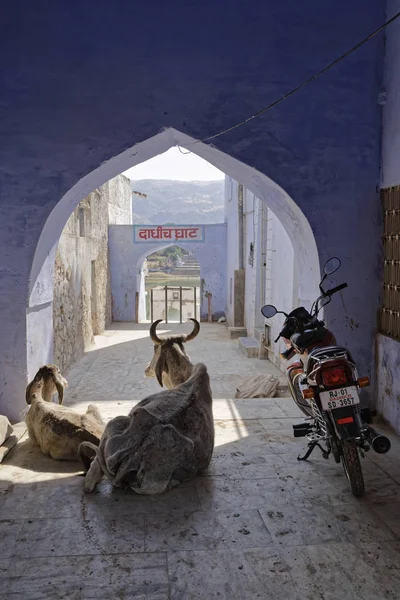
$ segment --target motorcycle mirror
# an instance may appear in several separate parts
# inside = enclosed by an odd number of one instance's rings
[[[341,263],[340,259],[336,257],[331,257],[325,264],[323,270],[325,275],[330,275],[337,271],[340,267]]]
[[[271,305],[265,305],[265,306],[261,308],[261,312],[265,318],[270,318],[274,317],[277,313],[278,312],[275,306]]]

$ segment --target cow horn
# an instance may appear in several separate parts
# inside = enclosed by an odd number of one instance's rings
[[[194,339],[198,334],[200,330],[200,324],[196,319],[192,318],[190,318],[190,322],[191,320],[194,324],[194,327],[192,332],[185,337],[184,341],[187,342],[188,342]]]
[[[164,341],[158,337],[156,333],[156,329],[159,323],[161,323],[163,319],[162,319],[154,321],[151,325],[150,330],[150,337],[154,344],[161,345]]]

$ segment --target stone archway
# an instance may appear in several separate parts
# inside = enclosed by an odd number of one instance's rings
[[[173,127],[195,138],[214,143],[221,153],[206,147],[211,163],[228,154],[252,169],[254,188],[260,172],[266,174],[286,190],[305,214],[315,236],[321,261],[339,252],[343,260],[343,280],[352,281],[341,302],[334,302],[325,310],[327,319],[341,343],[349,345],[362,373],[372,373],[373,347],[381,285],[381,216],[378,195],[381,110],[376,100],[380,89],[384,34],[380,34],[318,80],[262,116],[260,111],[318,70],[385,20],[385,4],[374,0],[360,10],[361,0],[350,1],[345,21],[333,0],[323,4],[314,2],[306,15],[295,2],[289,13],[286,4],[262,5],[255,11],[244,6],[227,14],[225,2],[209,3],[213,18],[207,20],[208,44],[204,44],[203,27],[192,28],[193,22],[204,23],[206,11],[202,3],[172,10],[163,2],[158,3],[162,15],[152,44],[148,45],[148,31],[154,24],[154,7],[144,4],[139,12],[132,4],[124,6],[123,15],[110,3],[97,3],[95,24],[90,3],[80,6],[79,13],[48,3],[40,10],[25,3],[28,17],[21,25],[17,5],[10,3],[4,14],[10,34],[2,37],[5,80],[2,128],[5,146],[0,175],[2,192],[0,281],[1,293],[0,404],[6,413],[16,415],[23,398],[27,374],[27,305],[30,345],[35,357],[48,354],[48,322],[41,317],[51,302],[51,289],[38,276],[73,206],[55,205],[69,197],[72,205],[117,173],[164,150],[177,142],[185,146],[185,136],[169,130],[158,136],[163,127]],[[234,161],[225,167],[221,158],[221,168],[235,177]],[[254,39],[263,40],[255,54]],[[39,334],[32,338],[36,318]],[[51,233],[45,222],[60,229]],[[202,152],[201,144],[188,148]]]
[[[212,313],[217,316],[221,316],[225,311],[226,293],[226,279],[225,275],[226,265],[226,225],[222,224],[212,224],[204,226],[206,233],[205,238],[207,242],[200,242],[196,243],[186,242],[176,242],[164,245],[155,244],[146,250],[146,254],[142,254],[137,261],[137,277],[136,290],[139,295],[139,302],[143,298],[144,288],[144,283],[142,276],[139,272],[140,267],[143,263],[144,259],[153,253],[157,250],[162,250],[172,246],[176,246],[189,251],[196,260],[200,268],[200,275],[202,292],[200,300],[200,313],[197,318],[205,319],[207,315],[207,301],[206,292],[212,293]]]
[[[63,196],[50,214],[42,230],[35,252],[31,268],[29,302],[27,312],[27,365],[28,377],[32,376],[40,364],[47,362],[52,359],[52,313],[54,260],[57,243],[68,217],[80,201],[92,191],[120,173],[163,152],[176,145],[185,147],[244,185],[271,208],[282,224],[292,241],[298,262],[299,278],[299,298],[301,303],[308,304],[312,299],[319,280],[319,259],[316,243],[308,220],[292,198],[278,185],[267,176],[212,146],[199,142],[175,129],[169,128],[122,153],[103,164],[80,180]]]
[[[171,245],[176,245],[176,241],[166,243],[134,244],[134,225],[110,225],[109,230],[109,246],[111,270],[111,284],[113,300],[113,321],[134,321],[136,312],[136,293],[140,294],[143,286],[141,270],[144,259],[155,250],[165,248]],[[225,312],[226,290],[226,227],[225,223],[203,225],[204,229],[205,241],[189,242],[179,241],[178,246],[190,251],[200,264],[201,276],[204,280],[203,291],[208,291],[213,294],[212,303],[213,314]],[[200,312],[203,316],[207,314],[207,298],[203,295]]]
[[[174,129],[170,128],[111,159],[84,177],[63,196],[51,213],[44,226],[33,259],[30,281],[30,307],[37,299],[42,301],[49,284],[48,277],[52,270],[54,248],[59,238],[66,220],[82,198],[92,191],[120,173],[163,152],[176,145],[186,147],[237,181],[242,183],[259,198],[265,201],[280,221],[292,240],[299,266],[300,289],[299,293],[301,302],[313,299],[315,287],[319,280],[319,259],[315,239],[308,220],[292,198],[278,185],[265,175],[209,145],[199,142]]]

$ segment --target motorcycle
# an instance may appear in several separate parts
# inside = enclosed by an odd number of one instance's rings
[[[318,317],[319,311],[330,302],[333,295],[347,287],[347,282],[325,291],[322,286],[327,277],[336,272],[341,267],[341,262],[336,256],[327,261],[324,267],[324,275],[319,285],[320,294],[309,312],[303,307],[296,308],[289,315],[272,305],[266,305],[261,310],[264,317],[268,319],[282,313],[286,318],[276,342],[282,337],[287,349],[280,355],[284,360],[291,360],[297,354],[300,359],[287,367],[287,379],[292,398],[308,419],[303,423],[293,425],[294,437],[306,437],[308,441],[308,449],[304,456],[297,456],[298,460],[307,460],[317,446],[321,451],[323,458],[327,459],[332,454],[337,464],[342,463],[353,496],[361,497],[365,490],[364,480],[360,457],[364,458],[367,451],[371,449],[380,454],[387,453],[391,448],[390,440],[385,436],[380,434],[371,426],[373,413],[370,409],[361,407],[359,391],[370,384],[369,377],[358,377],[356,365],[350,353],[345,347],[337,345],[334,335]]]

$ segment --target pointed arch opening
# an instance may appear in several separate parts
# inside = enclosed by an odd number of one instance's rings
[[[112,178],[134,166],[166,151],[173,146],[179,146],[187,148],[222,171],[235,180],[240,182],[258,198],[267,204],[279,220],[291,241],[296,257],[299,285],[299,303],[307,305],[312,299],[318,284],[320,271],[317,247],[311,227],[305,216],[292,198],[278,185],[264,174],[209,145],[197,141],[183,133],[169,127],[151,138],[139,143],[103,164],[80,180],[62,197],[49,216],[41,233],[32,262],[30,278],[30,289],[27,313],[27,350],[28,376],[32,375],[40,364],[47,362],[52,359],[52,338],[53,334],[51,316],[53,296],[53,281],[54,265],[57,243],[64,226],[72,212],[83,198]],[[40,344],[37,339],[40,330]]]

